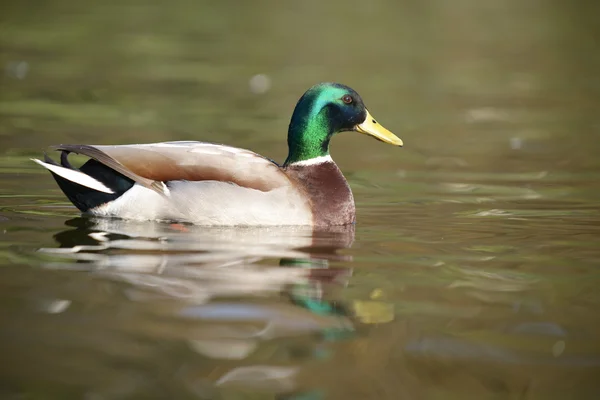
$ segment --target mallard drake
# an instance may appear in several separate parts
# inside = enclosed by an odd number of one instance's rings
[[[282,165],[249,150],[206,142],[186,141],[124,145],[57,145],[51,147],[61,152],[60,165],[46,155],[45,160],[31,159],[50,171],[58,185],[73,204],[84,213],[99,216],[141,220],[161,220],[185,222],[202,225],[236,226],[279,225],[310,225],[316,227],[351,224],[355,222],[355,206],[352,192],[344,176],[329,154],[330,139],[334,134],[345,131],[356,131],[396,146],[403,146],[403,141],[381,125],[371,116],[357,92],[345,85],[334,83],[320,83],[307,90],[295,106],[288,132],[288,157]],[[75,168],[68,161],[68,153],[77,153],[91,158],[80,168]]]

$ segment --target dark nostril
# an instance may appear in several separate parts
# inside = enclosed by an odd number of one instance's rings
[[[373,119],[372,118],[372,123],[377,124],[377,122]]]

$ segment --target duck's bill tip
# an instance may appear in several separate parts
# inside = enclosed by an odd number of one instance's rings
[[[386,143],[401,147],[403,146],[403,141],[391,132],[376,121],[371,114],[367,111],[365,120],[360,124],[356,126],[355,130],[359,132],[373,137],[376,139]]]

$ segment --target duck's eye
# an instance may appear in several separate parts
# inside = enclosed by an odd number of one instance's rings
[[[346,104],[351,104],[353,102],[353,98],[349,95],[347,94],[342,97],[342,101]]]

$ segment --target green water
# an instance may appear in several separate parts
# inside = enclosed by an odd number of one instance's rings
[[[66,0],[47,2],[16,2],[0,5],[0,205],[0,354],[0,399],[558,399],[596,399],[600,394],[600,205],[600,42],[599,7],[590,2],[515,1],[273,1],[76,2]],[[285,133],[295,102],[309,86],[321,81],[337,81],[356,88],[377,120],[405,141],[402,150],[353,133],[341,134],[332,141],[332,155],[350,182],[357,204],[357,226],[314,234],[301,229],[213,229],[80,218],[46,171],[29,161],[56,143],[120,144],[172,140],[206,140],[244,147],[282,162],[286,155]],[[266,75],[268,85],[260,85],[255,75]]]

